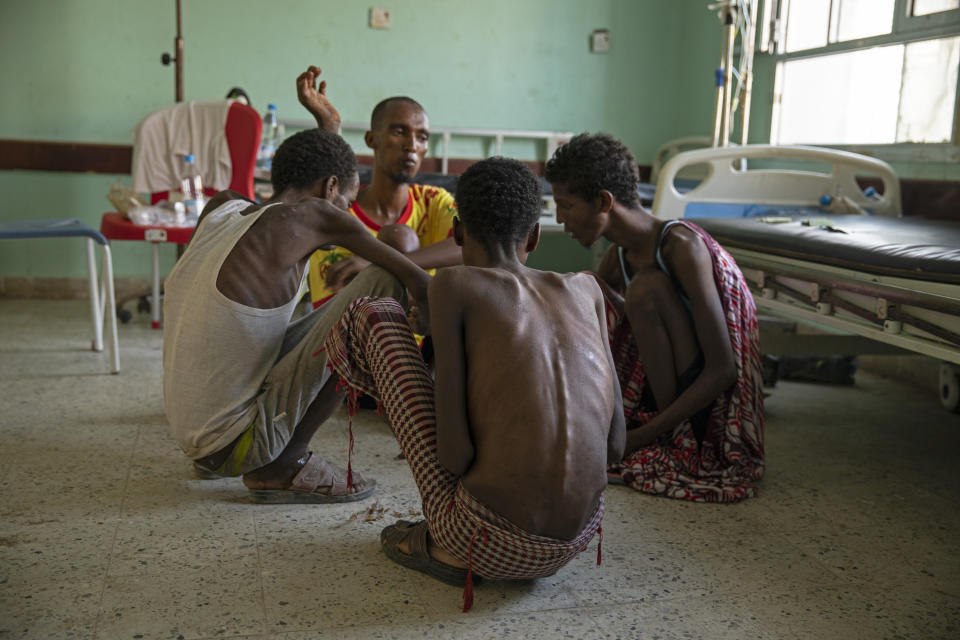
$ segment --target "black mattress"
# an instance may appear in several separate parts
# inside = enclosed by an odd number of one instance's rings
[[[901,218],[855,215],[817,214],[808,216],[792,216],[790,222],[769,223],[760,218],[692,218],[687,220],[701,227],[727,248],[739,248],[875,274],[948,283],[960,283],[960,222],[907,217]]]

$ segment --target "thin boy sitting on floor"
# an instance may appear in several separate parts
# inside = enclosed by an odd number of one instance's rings
[[[661,221],[639,204],[637,164],[627,147],[607,134],[580,134],[558,149],[546,165],[546,178],[552,185],[559,223],[582,245],[589,247],[602,236],[613,242],[597,271],[607,303],[607,320],[627,421],[626,458],[610,468],[612,476],[640,491],[693,501],[732,502],[755,495],[764,470],[762,382],[757,317],[752,295],[734,259],[707,232],[684,220]]]
[[[190,243],[167,278],[164,304],[163,381],[165,409],[175,440],[199,468],[230,476],[242,475],[254,502],[341,502],[361,499],[373,492],[375,483],[339,467],[308,451],[309,441],[320,425],[342,404],[343,396],[320,348],[331,327],[354,298],[372,294],[405,299],[405,288],[424,301],[429,276],[400,253],[372,236],[355,217],[344,211],[359,189],[355,154],[340,136],[313,128],[285,139],[273,161],[274,198],[258,205],[229,190],[219,193],[206,205]],[[363,270],[328,305],[295,322],[290,322],[310,255],[320,247],[343,246],[377,265]]]
[[[520,162],[494,157],[471,166],[458,181],[459,220],[455,220],[454,237],[463,250],[464,265],[444,268],[429,284],[430,322],[435,347],[436,383],[423,362],[402,308],[390,299],[363,298],[352,305],[325,342],[331,365],[351,388],[377,397],[411,468],[422,498],[425,520],[415,523],[400,521],[382,530],[382,547],[390,559],[454,585],[465,585],[464,611],[472,604],[472,574],[491,579],[528,579],[552,575],[585,548],[600,529],[607,465],[621,460],[625,438],[624,419],[607,336],[601,289],[590,275],[538,271],[523,265],[539,240],[540,188],[538,178]]]

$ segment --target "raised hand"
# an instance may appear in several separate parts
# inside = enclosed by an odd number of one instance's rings
[[[299,75],[296,80],[298,100],[315,118],[319,128],[332,133],[339,133],[341,119],[338,111],[326,97],[326,81],[321,81],[317,84],[318,79],[321,73],[321,69],[311,64],[307,70]]]

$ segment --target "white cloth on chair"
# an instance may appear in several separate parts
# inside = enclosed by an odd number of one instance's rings
[[[134,139],[132,166],[133,190],[141,194],[177,189],[184,170],[183,157],[193,153],[205,187],[221,190],[229,187],[232,176],[232,166],[225,131],[226,119],[232,100],[206,100],[180,103],[147,115],[132,132]]]

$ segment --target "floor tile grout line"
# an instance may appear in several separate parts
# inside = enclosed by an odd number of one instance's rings
[[[265,591],[263,577],[263,562],[260,541],[260,529],[254,509],[247,512],[253,523],[254,535],[254,542],[256,551],[257,563],[256,577],[259,590],[259,598],[262,614],[263,627],[266,631],[268,624],[268,612],[267,612]]]
[[[97,640],[101,619],[105,614],[103,607],[108,582],[111,576],[110,570],[116,550],[116,543],[129,495],[129,489],[133,463],[142,433],[143,426],[139,425],[128,457],[122,497],[109,547],[107,562],[104,572],[103,581],[97,605],[97,614],[94,623],[92,639]]]

